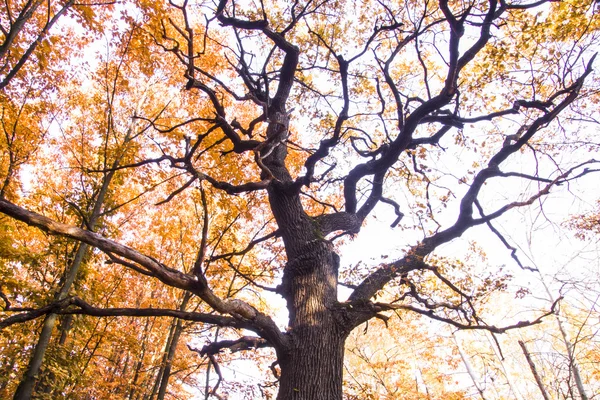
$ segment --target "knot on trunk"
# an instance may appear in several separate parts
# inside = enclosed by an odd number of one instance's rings
[[[333,247],[332,243],[324,239],[318,238],[307,242],[297,250],[298,256],[288,261],[285,268],[286,272],[290,272],[296,275],[302,275],[310,273],[318,266],[329,261],[329,257],[333,252]]]
[[[339,265],[339,257],[334,251],[332,243],[323,239],[314,239],[306,243],[295,252],[297,256],[288,261],[284,270],[284,274],[281,285],[276,289],[285,299],[290,293],[291,283],[295,278],[316,273],[323,279],[329,277],[337,281],[337,277]]]

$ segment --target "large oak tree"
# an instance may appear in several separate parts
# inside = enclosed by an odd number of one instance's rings
[[[58,79],[68,85],[69,69],[81,67],[83,53],[68,50],[79,24],[111,40],[126,41],[133,51],[117,61],[120,69],[160,80],[166,88],[149,99],[161,104],[134,111],[130,118],[138,128],[133,155],[84,167],[87,174],[135,182],[139,193],[120,200],[141,221],[132,226],[115,217],[114,227],[95,233],[98,214],[110,220],[107,210],[116,211],[115,204],[98,203],[95,222],[62,223],[46,215],[16,185],[28,157],[16,157],[20,152],[35,153],[45,140],[58,140],[50,127],[46,137],[15,129],[3,139],[1,213],[10,218],[101,251],[107,263],[96,268],[126,268],[185,294],[178,306],[107,308],[65,292],[42,307],[27,309],[11,306],[11,293],[2,293],[8,315],[0,324],[4,327],[49,315],[171,317],[240,332],[238,340],[217,340],[198,351],[216,363],[214,356],[223,350],[250,351],[257,347],[273,347],[276,357],[273,369],[279,383],[278,399],[342,399],[344,341],[356,327],[374,318],[388,319],[392,310],[409,310],[463,329],[485,329],[497,333],[540,321],[535,319],[501,326],[486,323],[476,310],[479,297],[502,286],[502,279],[490,279],[478,287],[461,272],[460,263],[435,251],[460,237],[471,228],[487,227],[523,269],[512,243],[493,225],[516,209],[530,206],[597,169],[598,138],[581,128],[594,121],[598,85],[593,70],[599,21],[591,1],[449,0],[241,2],[222,0],[215,2],[173,2],[162,10],[153,4],[88,6],[70,2],[48,2],[47,17],[34,14],[42,2],[5,3],[0,50],[3,111],[14,107],[24,90],[22,82],[34,82],[37,73],[53,85],[30,84],[40,101],[52,102],[61,92]],[[384,263],[369,265],[369,249],[363,250],[365,263],[350,268],[341,264],[335,243],[353,238],[376,212],[387,216],[394,212],[390,224],[405,235],[410,245]],[[201,221],[184,250],[160,251],[139,229],[176,231],[175,216],[184,208]],[[267,290],[285,299],[288,315],[287,327],[282,330],[273,311],[259,301]],[[157,194],[149,187],[161,187],[156,206],[148,207],[140,199]],[[245,282],[225,289],[222,282],[229,272]],[[106,132],[119,131],[109,109]],[[80,135],[80,142],[98,146],[93,135]],[[59,34],[51,30],[60,16],[66,23]],[[342,299],[337,290],[342,284],[350,295]],[[122,86],[142,84],[133,77]],[[128,96],[108,97],[126,104]],[[113,150],[106,139],[105,158]],[[86,39],[97,45],[97,36]]]

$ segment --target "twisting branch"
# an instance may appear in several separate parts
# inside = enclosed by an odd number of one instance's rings
[[[254,140],[242,140],[236,131],[232,124],[228,123],[226,117],[226,109],[219,98],[217,90],[212,88],[197,77],[194,73],[199,72],[211,81],[224,88],[230,94],[239,100],[244,99],[227,88],[225,84],[212,75],[196,67],[194,63],[195,57],[193,39],[194,34],[189,22],[187,11],[187,3],[181,6],[171,3],[172,6],[178,9],[182,13],[185,25],[184,29],[180,28],[172,20],[170,22],[177,32],[183,37],[187,44],[185,54],[179,47],[179,42],[175,39],[168,36],[166,27],[163,26],[162,38],[175,44],[170,48],[162,44],[157,42],[164,50],[175,54],[181,62],[185,65],[186,69],[184,76],[188,81],[185,89],[197,89],[207,95],[213,107],[216,114],[214,120],[216,124],[233,144],[233,151],[237,153],[242,153],[253,149],[261,142]]]
[[[399,204],[393,200],[382,196],[379,200],[384,203],[391,205],[394,209],[395,215],[396,213],[396,219],[392,222],[393,223],[389,226],[393,228],[397,226],[404,216],[405,215],[401,212]]]
[[[257,182],[250,182],[238,185],[234,185],[227,182],[219,181],[215,179],[210,176],[198,171],[197,172],[194,168],[193,173],[198,176],[198,179],[208,181],[214,188],[222,190],[229,194],[237,194],[254,191],[266,189],[274,177],[271,176],[267,177],[267,178]]]
[[[455,224],[424,239],[420,244],[413,246],[406,256],[399,260],[381,267],[366,278],[357,287],[350,297],[350,301],[367,300],[391,280],[414,269],[429,269],[422,259],[441,244],[446,243],[460,236],[469,228],[486,223],[500,216],[514,208],[530,205],[535,201],[543,196],[547,195],[558,182],[562,182],[575,171],[585,165],[597,162],[594,160],[590,160],[576,166],[561,174],[538,192],[525,201],[512,202],[489,214],[482,214],[481,218],[473,219],[471,210],[464,211],[462,207],[458,218]],[[484,170],[477,177],[485,177],[477,184],[481,186],[489,177],[496,176],[492,172]],[[472,205],[477,199],[472,197]],[[469,196],[468,191],[463,200]]]
[[[479,323],[475,308],[471,301],[471,297],[465,294],[447,279],[440,274],[435,267],[430,267],[429,270],[433,272],[446,286],[450,287],[453,291],[461,296],[461,302],[458,304],[447,302],[432,301],[420,295],[419,291],[416,285],[407,278],[403,278],[403,283],[409,287],[409,291],[402,296],[397,302],[401,301],[408,297],[415,299],[420,305],[433,312],[440,310],[450,310],[462,316],[470,325],[474,321]],[[464,308],[465,301],[468,304],[469,308]]]
[[[520,321],[514,324],[502,327],[498,327],[494,325],[466,324],[461,323],[449,318],[443,317],[436,314],[431,309],[423,309],[408,305],[403,305],[379,303],[374,304],[376,308],[380,308],[382,311],[389,310],[397,310],[401,309],[411,311],[448,324],[463,330],[486,330],[493,333],[504,333],[510,330],[516,329],[539,324],[548,316],[553,315],[558,304],[562,300],[562,296],[552,304],[551,309],[535,319],[530,321]]]
[[[570,176],[573,172],[582,167],[583,166],[599,162],[595,160],[589,160],[569,169],[555,178],[555,179],[551,181],[540,190],[524,201],[516,201],[508,204],[488,214],[484,214],[482,209],[481,212],[481,218],[476,219],[472,219],[472,223],[475,225],[486,223],[502,215],[508,211],[514,208],[530,205],[540,198],[550,193],[550,190],[561,183],[566,181],[566,178]],[[577,175],[580,176],[596,171],[585,168],[583,172]],[[473,199],[473,205],[477,200]]]
[[[196,176],[193,176],[180,187],[175,190],[171,193],[163,200],[162,200],[155,204],[156,206],[161,205],[169,202],[176,196],[187,189],[189,187],[198,179]]]
[[[519,104],[518,100],[512,108],[491,113],[486,115],[475,117],[466,118],[460,117],[456,115],[432,115],[424,118],[420,121],[423,123],[437,122],[445,125],[449,125],[455,127],[462,128],[465,124],[478,122],[487,120],[490,121],[496,118],[502,117],[508,115],[513,115],[519,113]]]
[[[109,260],[105,260],[105,264],[118,264],[123,266],[143,275],[154,277],[154,275],[146,269],[142,268],[135,264],[122,259],[109,252],[104,253],[109,257]]]
[[[551,188],[562,182],[576,170],[587,164],[596,163],[596,160],[589,160],[563,173],[527,200],[510,203],[493,212],[478,219],[473,219],[473,208],[480,191],[488,179],[502,175],[498,166],[511,155],[521,149],[538,131],[556,118],[559,114],[563,110],[576,99],[586,77],[591,73],[595,56],[588,62],[585,72],[571,85],[559,92],[566,97],[551,110],[535,120],[514,143],[502,147],[490,160],[487,167],[477,173],[469,189],[463,197],[460,203],[459,215],[454,225],[425,239],[418,245],[413,247],[405,257],[393,263],[385,265],[374,272],[363,281],[351,295],[352,300],[362,299],[367,301],[388,282],[400,274],[412,269],[427,255],[441,244],[446,243],[460,236],[468,229],[474,226],[486,223],[502,215],[511,209],[529,205],[539,198],[549,193]],[[348,193],[362,175],[376,169],[372,166],[386,158],[385,156],[373,162],[359,165],[346,177],[344,193],[355,199],[354,193]],[[590,173],[590,169],[584,170],[583,174]],[[553,95],[553,99],[558,98]],[[350,186],[346,185],[350,181]]]
[[[216,359],[217,358],[213,355],[209,355],[208,357],[212,366],[217,374],[218,378],[217,382],[214,387],[210,390],[209,394],[215,397],[219,400],[225,400],[218,394],[217,393],[218,388],[220,384],[223,380],[223,376],[221,371],[220,366]]]
[[[218,21],[224,26],[231,26],[239,29],[252,30],[259,30],[272,41],[280,49],[285,53],[283,64],[280,71],[279,84],[276,92],[272,100],[271,107],[282,113],[285,108],[285,102],[289,96],[290,91],[292,87],[298,60],[299,49],[285,39],[284,35],[276,32],[271,29],[266,19],[251,21],[225,16],[225,9],[229,0],[220,0],[215,15]]]
[[[275,288],[269,287],[258,283],[252,278],[247,274],[243,272],[237,267],[234,265],[230,258],[226,258],[225,260],[231,269],[237,273],[240,276],[254,286],[259,288],[273,293],[277,293],[279,291]]]
[[[206,385],[206,398],[212,395],[213,396],[220,400],[224,399],[217,392],[220,385],[223,380],[222,372],[221,371],[220,366],[215,356],[216,353],[203,353],[204,348],[200,350],[193,347],[188,344],[187,346],[189,350],[197,353],[202,356],[207,356],[209,362],[207,366],[207,377],[210,370],[211,365],[217,374],[218,378],[217,382],[213,388],[209,390],[209,381],[207,378]]]
[[[339,72],[342,89],[342,97],[343,105],[335,124],[332,135],[329,139],[322,140],[319,147],[315,153],[308,157],[304,165],[306,169],[306,174],[297,180],[297,185],[309,186],[313,178],[316,164],[328,155],[330,150],[340,142],[342,127],[344,123],[348,118],[348,113],[350,102],[348,82],[348,70],[351,61],[355,60],[358,56],[349,61],[345,60],[342,56],[335,53],[334,51],[320,35],[310,30],[309,31],[314,35],[326,46],[331,54],[336,58],[339,68]],[[377,30],[373,35],[369,42],[378,34]],[[365,46],[363,53],[367,50]]]
[[[481,25],[479,38],[461,57],[459,49],[460,39],[464,32],[464,24],[469,13],[469,9],[459,18],[455,17],[449,9],[447,0],[439,0],[440,8],[446,17],[446,21],[450,26],[449,52],[450,56],[448,70],[444,87],[439,94],[426,101],[422,102],[406,119],[400,129],[398,137],[389,144],[389,148],[385,155],[379,159],[355,166],[344,180],[344,195],[347,212],[355,213],[357,208],[357,183],[367,175],[384,174],[398,159],[401,153],[411,146],[413,141],[412,137],[417,127],[423,122],[422,120],[433,112],[441,109],[451,101],[458,93],[457,89],[459,73],[475,56],[485,45],[491,37],[490,30],[493,20],[498,17],[495,13],[497,1],[490,0],[490,6]],[[372,196],[370,200],[378,201],[376,196]],[[370,205],[363,210],[367,211],[373,207]],[[378,190],[374,186],[373,191]]]
[[[524,266],[521,262],[516,253],[518,249],[509,244],[505,237],[492,225],[491,221],[487,221],[486,224],[491,231],[497,236],[507,249],[511,251],[511,256],[515,261],[520,268],[524,270],[529,270],[533,272],[538,272],[538,268],[532,267]],[[484,216],[484,212],[482,207],[476,199],[475,204],[479,212],[482,217]]]

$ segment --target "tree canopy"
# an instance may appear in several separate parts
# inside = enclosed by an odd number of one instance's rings
[[[0,394],[21,399],[38,398],[182,398],[195,389],[217,398],[229,390],[252,398],[305,399],[378,398],[374,388],[396,386],[396,393],[412,389],[397,376],[381,377],[381,368],[410,369],[405,360],[372,358],[357,327],[374,336],[385,335],[387,346],[402,346],[402,337],[428,344],[432,334],[417,324],[423,316],[457,329],[493,335],[545,322],[556,314],[562,298],[548,293],[548,305],[523,319],[503,319],[490,303],[506,289],[513,275],[536,274],[542,269],[524,256],[522,244],[510,234],[518,214],[533,211],[547,221],[545,201],[556,197],[597,202],[599,82],[596,57],[600,20],[593,1],[505,0],[244,1],[99,2],[87,4],[61,0],[22,0],[0,4],[0,294],[4,304],[0,326],[1,367]],[[365,246],[352,261],[339,254],[358,240],[374,220],[387,221],[396,250],[382,255]],[[219,365],[239,358],[254,361],[269,383],[256,388],[241,387]],[[421,381],[437,381],[437,396],[463,398],[444,374],[426,362],[418,366]],[[597,236],[597,211],[561,221],[584,241]],[[560,326],[581,399],[586,397],[568,332]],[[456,356],[427,345],[425,350],[412,350],[415,358],[457,360]],[[586,300],[585,308],[569,312],[586,320],[577,325],[583,332],[596,309]],[[378,380],[370,386],[353,368],[366,361]],[[455,346],[468,370],[468,361],[456,336],[445,348]],[[502,262],[486,256],[500,251]],[[526,286],[516,296],[528,296]],[[108,378],[98,385],[98,373]]]

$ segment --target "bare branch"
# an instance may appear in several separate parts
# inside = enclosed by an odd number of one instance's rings
[[[430,309],[423,309],[408,305],[404,305],[380,303],[373,303],[373,307],[382,311],[389,310],[397,310],[401,309],[415,312],[438,321],[446,323],[462,330],[486,330],[490,332],[500,334],[512,330],[534,325],[540,324],[546,316],[553,315],[558,304],[562,300],[562,296],[552,304],[551,309],[533,320],[529,321],[520,321],[514,324],[501,327],[499,327],[492,325],[470,324],[464,324],[449,318],[437,315]]]
[[[258,244],[265,241],[275,237],[278,237],[280,234],[278,230],[270,233],[260,238],[252,240],[246,247],[245,249],[231,252],[223,254],[209,257],[210,262],[221,259],[230,258],[234,256],[238,256],[243,255],[247,253],[251,250]]]
[[[69,297],[62,300],[57,301],[39,309],[23,309],[15,308],[5,309],[4,312],[18,312],[20,313],[0,321],[0,330],[17,323],[21,323],[35,319],[50,313],[65,315],[72,314],[96,316],[97,317],[116,317],[120,316],[129,317],[171,317],[189,321],[201,322],[221,326],[252,329],[250,324],[242,322],[237,319],[213,314],[208,314],[169,309],[151,308],[102,308],[94,307],[78,297]]]
[[[516,254],[517,250],[515,247],[511,246],[501,233],[492,225],[491,221],[487,221],[486,224],[489,228],[500,240],[504,244],[507,249],[511,251],[511,257],[514,259],[521,269],[525,270],[529,270],[535,272],[539,272],[538,268],[532,267],[524,266],[521,262]],[[479,211],[481,216],[483,216],[483,209],[478,201],[475,201],[475,204]]]

